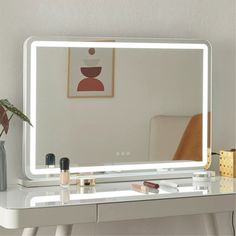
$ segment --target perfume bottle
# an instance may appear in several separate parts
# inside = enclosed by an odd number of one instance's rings
[[[52,153],[48,153],[47,155],[46,153],[45,160],[45,164],[47,168],[54,168],[55,166],[55,155]]]
[[[70,175],[69,168],[70,162],[69,158],[65,157],[64,157],[60,159],[60,186],[63,187],[69,187],[70,181]]]

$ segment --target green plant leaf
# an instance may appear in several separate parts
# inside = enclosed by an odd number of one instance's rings
[[[0,105],[4,107],[15,115],[19,117],[22,120],[26,122],[30,125],[32,126],[32,125],[28,117],[25,115],[18,109],[6,99],[1,99],[0,101]]]
[[[9,125],[9,121],[6,110],[4,108],[1,104],[0,107],[0,125],[2,125],[5,133],[7,134],[8,133]]]

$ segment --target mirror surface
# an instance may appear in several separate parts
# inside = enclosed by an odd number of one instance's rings
[[[180,48],[165,46],[166,47],[146,48],[141,44],[140,48],[126,47],[103,47],[98,43],[105,43],[96,40],[95,44],[80,46],[47,45],[35,47],[35,78],[33,78],[32,61],[32,54],[30,64],[30,76],[28,75],[27,82],[29,93],[35,97],[35,123],[33,128],[35,133],[34,165],[36,169],[45,169],[45,154],[50,153],[55,153],[57,167],[60,158],[65,156],[70,158],[72,166],[93,166],[175,162],[192,161],[202,163],[205,150],[203,140],[208,140],[209,147],[210,132],[205,131],[203,123],[210,111],[209,99],[204,94],[204,53],[205,43],[198,43],[186,42],[187,48],[181,46],[184,42],[174,42]],[[35,87],[32,87],[32,79],[35,79]],[[31,105],[30,115],[32,119],[33,110]],[[118,41],[106,41],[112,43]],[[195,48],[194,44],[200,46]]]

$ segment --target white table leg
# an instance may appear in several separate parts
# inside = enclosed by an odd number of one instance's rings
[[[55,236],[71,236],[72,230],[73,225],[71,224],[69,225],[58,225],[56,229],[56,233]]]
[[[207,235],[212,236],[218,235],[217,232],[217,228],[215,218],[213,213],[209,213],[207,214],[203,214],[203,218],[205,225]]]
[[[32,228],[24,228],[22,235],[23,236],[36,236],[37,235],[38,227],[34,227]]]

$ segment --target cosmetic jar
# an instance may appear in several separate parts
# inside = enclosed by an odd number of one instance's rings
[[[209,181],[211,177],[215,177],[215,173],[212,171],[200,171],[198,172],[194,172],[193,174],[193,178],[192,176],[193,181]]]
[[[70,160],[66,157],[64,157],[60,159],[60,185],[63,187],[68,187],[70,183],[70,174],[69,170]]]
[[[55,155],[52,153],[48,153],[47,155],[46,153],[45,160],[45,164],[47,168],[54,168],[55,166]]]

